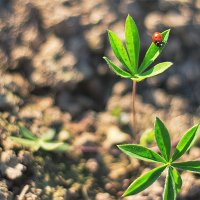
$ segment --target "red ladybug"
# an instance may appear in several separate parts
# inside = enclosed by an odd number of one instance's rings
[[[161,45],[162,47],[163,37],[162,39],[162,34],[159,32],[155,32],[152,36],[152,40],[156,46],[160,47]]]

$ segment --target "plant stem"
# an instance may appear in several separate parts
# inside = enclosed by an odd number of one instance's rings
[[[136,112],[135,106],[136,96],[136,81],[133,81],[132,96],[132,111],[133,121],[133,125],[134,139],[136,143],[137,141],[137,134],[136,136],[137,132],[137,127]]]

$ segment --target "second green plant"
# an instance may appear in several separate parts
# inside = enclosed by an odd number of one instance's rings
[[[181,177],[177,169],[183,170],[187,170],[196,173],[200,173],[200,160],[181,162],[177,162],[178,159],[189,150],[191,146],[194,142],[197,137],[199,126],[199,124],[194,126],[186,132],[180,140],[176,147],[174,152],[171,157],[171,141],[170,136],[167,129],[161,120],[158,117],[155,122],[154,130],[156,142],[160,151],[161,155],[157,153],[146,147],[140,145],[134,144],[126,144],[118,145],[119,149],[128,155],[136,158],[141,160],[158,163],[162,165],[155,168],[144,174],[135,180],[128,188],[124,193],[123,196],[127,196],[136,194],[144,190],[156,181],[160,177],[162,173],[167,167],[168,173],[166,177],[163,195],[163,200],[175,200],[177,195],[181,191],[182,182]]]
[[[10,137],[10,139],[19,144],[23,146],[31,149],[34,151],[36,151],[40,149],[40,148],[46,151],[62,151],[64,152],[69,150],[70,148],[71,147],[67,144],[62,142],[56,141],[52,141],[55,136],[55,132],[54,130],[50,130],[42,135],[41,137],[37,137],[30,132],[27,128],[23,127],[19,127],[19,130],[22,136],[22,138],[18,137],[13,137],[15,136]]]

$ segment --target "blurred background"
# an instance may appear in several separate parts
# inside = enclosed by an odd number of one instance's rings
[[[39,153],[35,155],[28,151],[20,150],[13,150],[13,146],[4,139],[13,133],[1,128],[1,156],[1,163],[5,163],[0,168],[2,180],[0,184],[1,199],[7,199],[2,195],[7,194],[11,200],[16,198],[27,184],[29,186],[24,199],[93,199],[101,200],[118,198],[135,177],[149,166],[139,167],[139,162],[120,154],[116,149],[115,144],[127,142],[132,134],[131,127],[131,81],[119,78],[109,69],[102,57],[106,55],[117,63],[109,44],[106,31],[110,28],[124,41],[124,24],[127,14],[131,15],[138,26],[141,43],[140,61],[151,43],[151,35],[156,31],[162,32],[170,27],[171,31],[168,43],[155,63],[163,61],[170,61],[174,63],[173,67],[162,74],[139,83],[137,87],[137,100],[136,104],[138,127],[141,133],[152,127],[156,115],[164,121],[171,132],[172,138],[177,138],[195,123],[200,122],[200,0],[66,0],[0,0],[0,118],[9,122],[21,121],[35,134],[39,134],[44,130],[52,128],[58,132],[56,138],[76,146],[90,145],[106,149],[106,153],[98,152],[79,152],[74,155],[60,155]],[[200,199],[200,183],[199,178],[185,172],[182,177],[185,183],[179,199]],[[156,186],[136,196],[126,199],[161,199],[163,179]],[[25,167],[12,179],[6,170],[13,162],[9,164],[11,158]],[[190,152],[187,158],[196,158],[200,156],[199,143]],[[56,156],[58,163],[52,163]],[[23,161],[27,155],[29,161]],[[34,169],[30,166],[35,163]]]

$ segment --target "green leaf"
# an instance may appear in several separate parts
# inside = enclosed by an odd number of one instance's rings
[[[131,74],[123,70],[119,67],[115,65],[112,61],[105,57],[103,57],[106,61],[110,68],[118,75],[124,78],[130,78],[133,76]]]
[[[136,25],[134,21],[130,15],[128,15],[126,19],[125,28],[125,32],[126,46],[128,51],[131,64],[131,65],[133,69],[132,71],[133,73],[137,71],[139,55],[140,47],[140,40],[138,30]]]
[[[155,125],[154,124],[154,129],[156,141],[161,153],[167,162],[168,161],[169,161],[170,154],[171,148],[171,143],[169,134],[167,129],[163,123],[159,118],[156,118]]]
[[[25,147],[28,147],[30,149],[36,150],[35,151],[39,149],[39,146],[37,141],[34,141],[26,139],[16,137],[12,136],[13,137],[8,137],[16,143],[21,145]]]
[[[31,147],[29,146],[34,146],[36,142],[34,141],[33,141],[26,139],[16,137],[12,136],[11,135],[10,139],[17,143],[23,145],[24,146]]]
[[[151,64],[152,64],[154,60],[155,62],[155,59],[159,56],[167,42],[169,35],[170,30],[167,30],[163,32],[162,31],[163,43],[162,47],[159,47],[157,46],[152,42],[149,48],[146,53],[141,65],[140,64],[139,71],[137,72],[141,73]]]
[[[171,174],[171,168],[169,168],[168,171],[167,178],[166,176],[164,191],[163,196],[163,200],[176,200],[176,194],[175,183],[172,175]]]
[[[127,196],[136,194],[144,190],[155,182],[160,176],[166,167],[166,165],[160,167],[158,167],[144,174],[135,180],[128,188],[124,193],[123,196]]]
[[[164,159],[158,154],[150,149],[147,148],[143,146],[134,144],[124,144],[122,145],[118,145],[118,148],[125,153],[130,156],[132,156],[141,160],[143,160],[153,162],[157,162],[166,163]]]
[[[174,161],[181,157],[183,154],[187,152],[196,138],[198,131],[199,125],[196,125],[194,126],[186,132],[177,145],[174,153],[171,159],[171,161]]]
[[[55,135],[55,133],[56,133],[54,129],[51,129],[49,130],[45,133],[41,135],[40,139],[44,141],[48,141],[53,139]]]
[[[40,141],[40,146],[45,150],[49,151],[58,150],[56,149],[60,147],[65,143],[61,142],[50,142]]]
[[[170,170],[171,174],[171,177],[172,175],[175,185],[175,187],[177,194],[181,191],[182,184],[182,180],[180,175],[178,171],[176,169],[171,167],[171,172]]]
[[[196,173],[200,173],[200,161],[188,161],[188,162],[172,163],[172,166],[178,168],[182,170],[186,170]]]
[[[19,127],[20,132],[23,137],[31,140],[37,140],[37,139],[27,128],[23,127]]]
[[[139,77],[146,78],[155,76],[163,72],[168,69],[168,68],[172,66],[173,63],[169,62],[164,62],[160,63],[151,68],[147,71],[143,73],[140,75],[139,76]]]
[[[126,50],[123,44],[120,39],[119,39],[115,33],[109,30],[108,29],[108,33],[110,44],[112,48],[115,55],[118,59],[124,66],[125,67],[132,73],[134,72],[132,66],[131,68],[131,64]]]

